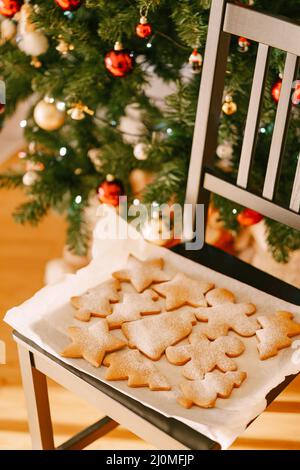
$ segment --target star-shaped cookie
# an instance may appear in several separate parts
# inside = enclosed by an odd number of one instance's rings
[[[261,360],[267,359],[273,356],[277,355],[278,351],[282,349],[290,346],[292,342],[291,337],[295,336],[300,334],[300,323],[293,321],[293,314],[285,311],[278,311],[275,315],[269,316],[259,316],[258,321],[262,327],[262,329],[257,331],[256,335],[258,339],[258,349]]]
[[[210,339],[213,340],[221,336],[226,336],[229,330],[233,330],[240,335],[246,337],[253,336],[260,327],[256,320],[257,319],[247,317],[256,311],[256,307],[252,304],[240,303],[235,304],[233,303],[227,303],[212,307],[200,308],[194,312],[198,320],[205,322],[201,326],[201,332]]]
[[[161,295],[166,298],[166,310],[172,310],[180,307],[186,304],[195,307],[207,305],[204,294],[215,286],[211,283],[192,279],[182,273],[177,273],[173,279],[167,282],[153,286],[154,290]]]
[[[125,293],[123,298],[123,302],[115,305],[113,313],[107,317],[108,324],[111,329],[115,328],[119,328],[124,322],[132,321],[140,319],[142,315],[153,314],[160,313],[161,309],[160,304],[154,300],[158,300],[158,295],[152,291],[145,291],[142,293]]]
[[[189,344],[175,346],[171,346],[166,349],[166,356],[169,362],[173,364],[180,365],[186,364],[183,368],[183,375],[190,380],[202,379],[206,373],[211,371],[216,367],[224,372],[237,370],[237,366],[235,362],[232,358],[242,354],[245,348],[241,340],[233,336],[220,337],[211,343],[205,336],[198,332],[192,332],[189,338]]]
[[[77,310],[75,318],[82,321],[90,321],[91,316],[100,317],[105,317],[112,312],[112,308],[111,303],[118,302],[120,299],[118,292],[120,289],[120,282],[115,279],[110,279],[90,289],[81,296],[75,296],[71,298],[71,303]]]
[[[128,379],[127,383],[129,387],[148,387],[152,390],[170,390],[171,387],[165,377],[161,374],[157,368],[150,360],[146,358],[137,350],[129,350],[125,350],[110,354],[105,357],[103,363],[104,365],[109,367],[105,375],[106,380],[124,380]]]
[[[75,358],[83,358],[94,366],[99,368],[106,352],[112,352],[122,348],[126,345],[126,341],[120,339],[116,337],[109,332],[107,321],[104,319],[100,319],[89,327],[80,327],[72,326],[68,328],[68,333],[72,341],[61,353],[62,357]]]
[[[126,268],[113,273],[113,277],[122,281],[130,281],[135,288],[137,292],[142,292],[154,282],[163,282],[169,280],[170,278],[163,270],[164,263],[163,259],[159,258],[142,261],[138,259],[132,255],[129,255]]]
[[[215,407],[216,398],[228,398],[232,392],[234,387],[238,388],[246,378],[247,374],[244,372],[239,371],[223,373],[219,371],[215,371],[206,374],[203,380],[199,379],[194,381],[190,381],[186,380],[180,384],[180,389],[182,393],[177,400],[179,404],[186,408],[190,408],[194,404],[200,407],[207,408]]]
[[[122,326],[122,330],[129,341],[129,347],[138,349],[149,358],[153,360],[158,360],[164,352],[167,347],[176,343],[190,334],[193,326],[196,322],[195,316],[190,312],[171,312],[163,313],[157,316],[146,318],[132,322],[124,323]]]

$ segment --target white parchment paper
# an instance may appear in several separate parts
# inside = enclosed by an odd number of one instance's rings
[[[218,399],[214,409],[202,409],[195,406],[188,410],[181,407],[176,401],[179,383],[182,379],[181,367],[169,364],[164,357],[155,364],[166,376],[172,386],[172,391],[153,392],[146,388],[128,388],[125,381],[108,382],[104,380],[105,367],[95,368],[83,360],[62,358],[58,354],[70,342],[66,332],[68,326],[73,325],[83,326],[82,322],[74,319],[74,311],[69,301],[71,295],[79,295],[89,288],[109,278],[112,271],[119,269],[125,264],[128,254],[132,253],[142,259],[155,256],[163,257],[165,261],[165,270],[173,274],[181,270],[191,277],[214,282],[216,286],[228,288],[234,292],[239,302],[253,302],[257,307],[257,314],[272,314],[277,310],[288,310],[294,314],[296,321],[300,322],[300,308],[285,302],[184,258],[166,249],[147,243],[130,227],[112,211],[108,211],[99,221],[94,232],[93,259],[89,265],[73,275],[69,275],[60,283],[43,288],[23,304],[8,311],[5,318],[6,322],[45,350],[69,364],[110,385],[118,390],[167,416],[176,418],[221,444],[223,449],[228,448],[237,437],[243,432],[250,421],[263,411],[266,405],[265,397],[269,391],[283,381],[286,375],[300,372],[300,336],[294,338],[293,347],[283,350],[275,357],[265,361],[260,361],[257,351],[257,341],[255,337],[242,339],[246,347],[244,354],[236,359],[239,370],[247,371],[247,379],[239,389],[235,389],[229,399]],[[122,292],[128,292],[132,290],[129,284],[122,282]],[[116,225],[122,233],[117,239],[115,233]],[[121,331],[113,329],[113,334],[122,335]],[[191,310],[190,306],[182,308]],[[195,328],[201,327],[200,323]]]

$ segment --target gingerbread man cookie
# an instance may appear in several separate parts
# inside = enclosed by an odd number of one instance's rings
[[[124,322],[132,321],[140,319],[142,315],[153,314],[160,313],[161,309],[158,302],[154,301],[158,299],[158,295],[152,291],[146,291],[140,294],[134,293],[125,293],[123,298],[123,302],[115,305],[113,313],[107,317],[108,324],[111,329],[115,328],[119,328]]]
[[[239,303],[236,304],[232,303],[227,303],[219,305],[213,307],[201,308],[194,312],[198,320],[205,322],[201,326],[201,330],[209,339],[213,340],[221,336],[226,336],[229,330],[233,330],[240,335],[246,337],[253,336],[260,327],[256,320],[247,316],[256,312],[256,308],[253,304]]]
[[[132,322],[122,324],[122,329],[129,342],[129,347],[138,349],[149,358],[153,360],[158,360],[164,352],[167,347],[176,343],[191,333],[192,327],[196,322],[195,316],[190,312],[173,312],[169,313],[163,313],[158,316],[146,318]]]
[[[231,394],[234,387],[238,388],[246,378],[247,374],[244,372],[239,371],[223,373],[219,371],[215,371],[207,374],[203,380],[199,379],[194,381],[188,381],[186,380],[180,384],[180,389],[182,393],[177,400],[179,404],[186,408],[190,408],[194,404],[203,408],[209,408],[214,407],[217,398],[228,398]]]
[[[61,353],[62,357],[75,358],[83,358],[94,366],[99,368],[106,352],[112,352],[122,348],[126,345],[126,341],[120,339],[116,337],[109,332],[107,321],[103,319],[100,319],[89,327],[80,327],[72,326],[68,328],[68,333],[72,340],[71,344],[66,347]]]
[[[235,337],[231,336],[220,337],[211,343],[205,336],[198,332],[192,332],[189,338],[189,344],[168,347],[166,350],[166,356],[169,362],[173,364],[180,365],[186,364],[183,369],[183,375],[187,378],[193,380],[198,379],[202,379],[206,373],[211,371],[217,367],[223,372],[236,370],[237,366],[232,357],[236,357],[242,354],[245,348],[241,340]]]
[[[293,321],[293,314],[285,311],[278,311],[275,315],[269,316],[259,316],[258,321],[262,327],[262,329],[257,331],[256,335],[258,339],[258,349],[261,360],[267,359],[273,356],[277,355],[278,351],[282,349],[290,346],[292,342],[291,337],[295,336],[300,334],[300,323]]]
[[[165,377],[161,374],[157,368],[150,360],[146,358],[137,350],[124,350],[107,355],[104,359],[103,364],[109,367],[105,375],[106,380],[128,380],[127,384],[130,387],[149,387],[150,390],[170,390],[171,387]]]
[[[177,273],[171,281],[153,286],[153,289],[161,295],[166,298],[166,310],[172,310],[180,307],[186,304],[195,307],[207,305],[205,299],[204,294],[215,286],[211,283],[192,279],[182,273]]]
[[[82,321],[90,321],[91,316],[100,317],[105,317],[112,312],[112,308],[111,303],[118,302],[120,298],[118,292],[121,289],[119,280],[112,279],[102,283],[95,287],[90,289],[81,296],[75,296],[71,298],[71,303],[77,310],[75,318]]]
[[[138,259],[132,255],[129,255],[126,268],[113,273],[113,277],[122,281],[130,281],[137,291],[138,292],[142,292],[154,282],[163,282],[169,280],[170,278],[163,270],[164,263],[162,258],[153,259],[142,261]]]

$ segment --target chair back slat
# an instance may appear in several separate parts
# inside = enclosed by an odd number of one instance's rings
[[[269,156],[266,174],[263,191],[263,197],[272,201],[276,189],[279,175],[279,167],[284,151],[290,111],[291,105],[291,93],[298,67],[298,57],[293,54],[288,53],[286,59],[280,95],[277,110],[273,133]]]
[[[300,155],[299,153],[297,167],[294,181],[293,186],[293,188],[290,203],[290,209],[298,214],[300,210]]]
[[[265,87],[265,83],[268,70],[268,66],[270,51],[270,47],[264,44],[259,44],[253,80],[246,123],[242,148],[240,161],[238,170],[237,185],[247,189],[248,180],[251,164],[254,155],[258,129],[260,120],[260,115]]]
[[[203,165],[209,164],[208,160],[203,161],[204,156],[213,155],[215,150],[215,144],[217,137],[219,122],[219,110],[221,106],[230,41],[230,35],[223,32],[222,28],[224,13],[224,0],[216,0],[212,3],[210,17],[210,23],[207,36],[207,52],[211,60],[204,60],[203,67],[196,118],[197,126],[197,130],[194,134],[192,149],[192,156],[190,163],[186,194],[186,202],[193,205],[193,213],[198,197],[199,183],[202,178]]]
[[[228,4],[226,10],[223,29],[225,32],[239,36],[242,36],[257,42],[266,44],[274,48],[280,49],[296,55],[300,55],[300,34],[299,25],[279,18],[258,12],[253,9],[232,4]]]

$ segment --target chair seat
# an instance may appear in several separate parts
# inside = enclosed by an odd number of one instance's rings
[[[36,344],[22,335],[18,332],[14,332],[14,336],[26,344],[31,350],[43,355],[50,359],[59,366],[65,369],[114,400],[127,408],[182,444],[189,449],[198,450],[211,450],[220,448],[219,444],[191,428],[187,425],[173,418],[169,418],[115,389],[107,384],[100,381],[66,363],[44,350]],[[196,262],[223,273],[255,287],[261,286],[265,292],[296,304],[300,305],[300,290],[255,268],[220,250],[212,246],[206,244],[201,251],[185,251],[184,245],[178,245],[171,249],[177,253]],[[266,398],[269,405],[283,389],[292,381],[295,376],[288,376],[285,380],[268,394]]]

